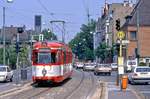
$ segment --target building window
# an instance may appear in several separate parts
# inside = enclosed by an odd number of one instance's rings
[[[130,39],[132,40],[136,40],[137,38],[137,36],[136,31],[131,31],[130,34]]]

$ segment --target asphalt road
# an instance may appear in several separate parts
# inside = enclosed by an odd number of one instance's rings
[[[131,85],[133,88],[137,90],[145,96],[145,99],[150,99],[150,83],[149,85],[143,84],[134,84],[136,85]]]
[[[13,80],[12,82],[7,81],[9,82],[0,82],[0,92],[12,89],[12,88],[17,87],[22,84],[24,84],[30,81],[31,81],[31,76],[32,78],[31,74],[32,76],[31,68],[27,68],[26,71],[27,69],[27,79],[26,80],[22,80],[21,77],[21,72],[19,72],[19,74],[18,78],[19,76],[18,85],[16,85],[17,79],[17,70],[15,70],[13,71],[14,75]]]
[[[41,94],[41,97],[45,97],[45,95],[48,96],[52,96],[54,97],[55,95],[55,99],[59,99],[61,97],[63,99],[63,97],[65,97],[63,93],[62,95],[62,92],[67,94],[69,90],[70,92],[74,87],[78,85],[81,79],[82,74],[81,71],[83,70],[77,70],[79,71],[75,71],[74,75],[73,73],[72,79],[69,80],[65,82],[62,86],[58,87],[52,87],[51,90],[45,92]],[[145,98],[146,99],[150,99],[150,83],[149,85],[141,84],[137,84],[133,85],[128,85],[131,86],[136,90],[143,94],[144,94]],[[104,81],[108,83],[108,84],[115,83],[116,83],[116,77],[117,73],[116,72],[112,72],[111,76],[106,75],[102,75],[94,76],[94,78],[96,82],[100,81]],[[85,79],[83,83],[86,85],[81,85],[85,87],[84,88],[80,88],[81,91],[82,89],[82,93],[78,92],[77,92],[76,96],[79,95],[89,92],[86,89],[86,87],[89,88],[88,84],[90,84],[89,76],[90,76],[89,74],[91,73],[93,76],[93,72],[85,72],[84,71]],[[3,83],[2,81],[0,84],[0,92],[13,88],[17,85],[15,85],[15,78],[16,80],[15,76],[13,82]],[[30,90],[28,90],[24,92],[17,95],[17,96],[21,96],[23,94],[29,94],[30,96],[30,93],[35,92],[36,95],[37,93],[43,91],[41,90],[45,90],[45,88],[33,88]],[[31,78],[31,70],[28,70],[28,74],[27,74],[28,76],[27,77],[30,82]],[[37,96],[34,98],[39,98],[39,96]],[[48,99],[47,97],[44,99]],[[70,99],[72,99],[71,97]],[[59,95],[56,95],[57,94]]]
[[[93,74],[92,72],[88,72],[78,71],[75,70],[71,78],[63,82],[61,85],[55,86],[55,84],[50,84],[46,85],[46,84],[43,85],[38,87],[36,86],[32,86],[26,90],[22,90],[24,91],[18,93],[12,94],[8,96],[3,97],[3,98],[8,99],[90,99],[89,97],[94,93],[96,86],[95,88],[96,82],[96,78]]]

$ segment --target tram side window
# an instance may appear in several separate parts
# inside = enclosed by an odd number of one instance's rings
[[[57,53],[53,52],[51,54],[51,63],[56,63],[57,59],[56,58],[56,54]]]

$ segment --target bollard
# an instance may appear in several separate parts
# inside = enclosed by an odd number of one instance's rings
[[[122,90],[126,91],[125,90],[127,89],[128,81],[128,76],[126,75],[122,75],[122,82],[121,86]]]

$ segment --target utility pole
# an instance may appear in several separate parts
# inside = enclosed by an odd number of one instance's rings
[[[3,65],[6,65],[6,55],[5,57],[6,49],[6,38],[5,35],[6,37],[5,33],[6,35],[5,30],[5,17],[6,7],[4,5],[3,10]],[[12,3],[14,1],[12,0],[7,0],[7,3]]]
[[[19,84],[19,52],[17,52],[17,58],[16,65],[17,71],[16,84]],[[19,33],[17,33],[17,39],[16,43],[19,43]]]
[[[139,20],[139,9],[137,5],[137,19],[136,17],[137,21],[136,19],[137,23],[137,65],[139,65],[140,52],[140,46],[139,43],[140,45],[139,33],[139,29],[140,25]]]
[[[5,32],[5,12],[6,8],[4,6],[3,8],[3,65],[7,64],[6,63],[6,56],[5,55],[6,51],[5,46],[6,48],[6,43],[5,39],[6,41]]]
[[[65,21],[59,20],[53,20],[51,21],[50,22],[52,27],[53,27],[53,23],[61,23],[62,25],[62,31],[61,29],[62,35],[62,42],[66,43],[65,42]],[[53,28],[52,31],[53,33]]]
[[[90,23],[90,17],[89,4],[89,0],[86,0],[87,2],[86,4],[85,0],[84,0],[83,0],[83,5],[85,9],[87,18],[88,23]]]

